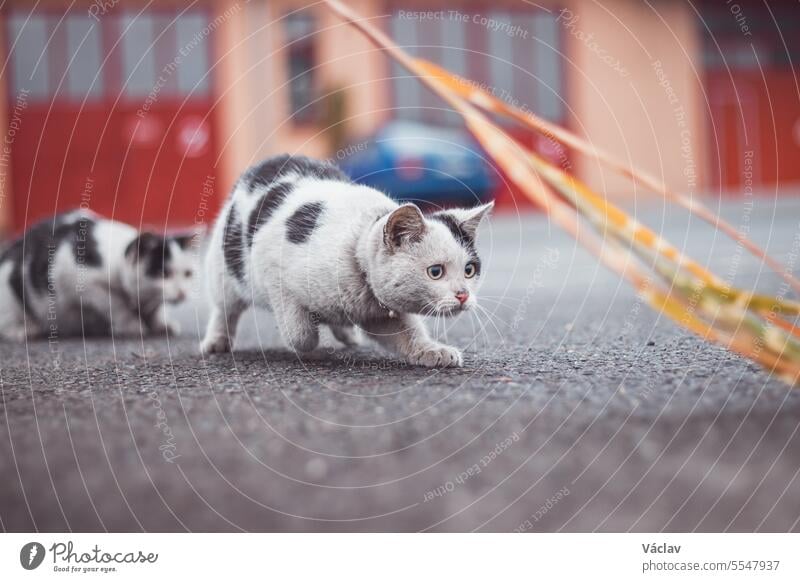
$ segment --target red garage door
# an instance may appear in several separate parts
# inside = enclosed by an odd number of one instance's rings
[[[708,100],[710,148],[710,184],[723,191],[740,194],[747,188],[769,188],[774,186],[800,183],[800,89],[794,67],[800,63],[800,20],[796,3],[776,0],[767,11],[761,2],[741,0],[737,4],[711,3],[704,7],[700,24],[704,40],[705,85]]]
[[[42,216],[80,206],[138,225],[160,227],[194,223],[203,185],[213,173],[216,142],[212,115],[212,91],[209,14],[202,10],[153,10],[111,13],[95,18],[84,9],[65,12],[14,10],[6,16],[6,36],[10,58],[9,105],[8,109],[15,227],[19,230]]]

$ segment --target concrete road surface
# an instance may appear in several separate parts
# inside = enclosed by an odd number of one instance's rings
[[[539,215],[498,217],[482,231],[481,250],[486,269],[481,312],[436,326],[439,334],[467,351],[464,369],[436,371],[412,368],[370,346],[352,350],[333,348],[332,341],[302,361],[281,347],[270,314],[248,315],[235,354],[200,359],[195,345],[208,311],[201,297],[178,311],[184,335],[172,340],[66,341],[1,346],[0,526],[3,530],[148,531],[445,531],[800,531],[800,393],[769,377],[754,365],[681,331],[639,302],[633,292]],[[728,280],[785,293],[777,279],[730,242],[678,210],[665,214],[652,206],[637,215]],[[752,208],[745,199],[726,204],[723,214],[799,272],[800,203],[759,198]]]

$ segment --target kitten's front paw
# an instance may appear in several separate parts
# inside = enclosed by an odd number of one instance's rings
[[[112,330],[112,337],[122,339],[129,338],[133,339],[145,337],[150,331],[139,321],[126,321],[123,319],[115,320]]]
[[[26,343],[26,342],[37,338],[37,333],[33,330],[21,326],[17,327],[15,326],[4,331],[1,337],[10,342],[17,343]]]
[[[178,336],[180,333],[180,325],[170,320],[166,320],[157,323],[151,327],[151,333],[154,335],[168,335],[172,337]]]
[[[218,336],[214,337],[206,337],[201,343],[200,350],[203,355],[208,355],[216,353],[227,353],[231,351],[231,343],[229,338],[224,336]]]
[[[410,355],[408,361],[413,365],[417,365],[431,368],[446,367],[459,367],[463,366],[463,358],[461,353],[458,349],[442,344],[433,344],[421,348]]]
[[[356,347],[360,345],[358,333],[354,327],[350,326],[341,326],[331,325],[330,328],[332,333],[336,340],[348,347]]]

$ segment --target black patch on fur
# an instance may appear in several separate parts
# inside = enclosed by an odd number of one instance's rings
[[[68,220],[69,215],[61,214],[37,223],[9,246],[0,259],[0,263],[10,260],[13,264],[9,282],[20,303],[27,309],[26,290],[28,286],[39,293],[45,293],[50,285],[52,273],[51,269],[55,255],[63,243],[71,246],[74,258],[77,263],[92,267],[102,266],[102,260],[94,233],[96,222],[93,218],[86,216],[73,216]]]
[[[429,218],[438,221],[446,226],[456,241],[469,252],[473,262],[476,266],[476,275],[480,275],[481,269],[481,262],[478,256],[474,238],[467,233],[462,227],[459,221],[451,215],[446,213],[436,213],[429,216]]]
[[[81,310],[82,320],[82,329],[83,337],[107,337],[111,335],[112,330],[108,316],[100,311],[86,304],[76,307]]]
[[[297,244],[301,244],[307,241],[313,232],[317,225],[318,219],[324,208],[324,202],[307,203],[298,208],[287,220],[287,241]]]
[[[5,250],[0,258],[0,265],[6,262],[11,262],[12,268],[9,279],[9,284],[12,290],[19,301],[20,305],[25,306],[23,274],[23,251],[22,238],[15,241]]]
[[[65,222],[63,215],[57,215],[50,220],[45,220],[34,225],[24,236],[24,245],[25,261],[27,262],[29,283],[33,289],[41,293],[46,291],[51,277],[51,268],[55,254],[62,243],[66,241],[71,233],[70,224]]]
[[[284,154],[270,158],[251,168],[244,174],[243,178],[246,182],[249,190],[253,192],[261,188],[269,186],[281,178],[294,173],[299,176],[349,182],[349,178],[336,166],[329,162],[317,160],[303,156],[293,156]]]
[[[252,247],[253,239],[258,230],[264,225],[279,207],[292,190],[294,185],[292,183],[282,182],[271,187],[262,197],[251,213],[248,223],[247,238],[247,244],[248,248]]]
[[[465,231],[464,231],[460,224],[452,215],[441,213],[437,213],[430,216],[430,218],[439,222],[445,225],[459,244],[471,252],[475,252],[475,240]]]
[[[28,246],[31,242],[27,240],[25,251],[27,255],[28,271],[28,277],[31,288],[40,293],[44,293],[47,289],[51,274],[50,266],[56,251],[57,247],[51,239],[41,241],[41,243]]]
[[[223,235],[223,253],[226,266],[235,277],[241,281],[244,279],[244,266],[243,237],[242,226],[236,212],[235,206],[231,205],[229,211]]]
[[[143,232],[132,241],[127,247],[124,255],[134,262],[145,262],[145,275],[151,278],[161,278],[167,275],[170,262],[171,262],[172,254],[169,244],[169,240],[154,233],[148,232]]]
[[[156,246],[149,252],[147,267],[145,271],[146,276],[153,278],[162,278],[168,276],[168,266],[171,261],[171,249],[165,240],[161,239]]]

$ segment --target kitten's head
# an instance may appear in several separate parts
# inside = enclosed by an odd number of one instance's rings
[[[171,303],[179,303],[188,297],[195,273],[195,261],[190,249],[192,235],[173,235],[163,236],[149,232],[143,232],[127,246],[125,253],[125,272],[123,279],[130,295],[144,301],[155,301]]]
[[[493,202],[475,208],[443,210],[426,216],[413,204],[405,204],[390,213],[383,223],[381,247],[370,268],[370,283],[378,299],[388,308],[399,312],[432,315],[455,315],[476,305],[477,284],[481,274],[481,262],[475,246],[476,231],[481,221],[493,207]]]

